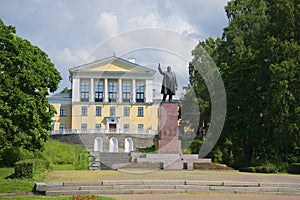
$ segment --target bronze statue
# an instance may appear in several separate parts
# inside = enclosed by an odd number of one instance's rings
[[[163,94],[163,102],[167,101],[166,100],[166,97],[169,96],[169,102],[173,101],[172,100],[172,96],[175,95],[175,92],[178,88],[175,72],[174,74],[171,70],[171,66],[169,66],[167,67],[167,71],[165,72],[161,71],[160,62],[158,65],[158,69],[161,75],[162,73],[163,77],[163,78],[161,90],[161,94]]]

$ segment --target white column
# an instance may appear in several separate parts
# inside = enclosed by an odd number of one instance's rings
[[[118,80],[118,102],[120,102],[121,104],[122,100],[122,80],[120,77]]]
[[[80,100],[80,79],[78,78],[73,77],[72,84],[72,102],[79,102]]]
[[[108,80],[106,77],[104,80],[104,102],[108,102]]]
[[[145,83],[145,102],[153,102],[153,91],[152,84],[152,80],[146,80]]]
[[[94,80],[92,77],[90,80],[90,96],[89,94],[90,98],[89,101],[92,102],[94,102]]]
[[[136,81],[134,78],[132,81],[132,102],[136,102]]]
[[[109,131],[109,123],[107,119],[106,122],[106,130],[105,128],[106,131],[104,132],[108,133]]]

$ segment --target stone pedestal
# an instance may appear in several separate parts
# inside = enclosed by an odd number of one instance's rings
[[[211,162],[211,159],[199,159],[197,154],[182,154],[181,146],[181,142],[178,136],[178,105],[174,103],[163,103],[160,105],[159,127],[159,132],[158,151],[157,155],[156,153],[143,155],[140,153],[131,153],[131,160],[137,163],[159,163],[160,169],[171,170],[182,170],[184,169],[189,170],[193,170],[194,163],[199,162]]]
[[[180,154],[182,153],[181,148],[181,142],[178,137],[178,105],[174,103],[162,103],[160,106],[159,127],[159,144],[158,153],[161,154]]]

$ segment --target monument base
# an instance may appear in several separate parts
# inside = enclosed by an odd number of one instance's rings
[[[149,154],[143,155],[140,153],[131,153],[131,162],[142,163],[159,163],[160,169],[181,170],[185,169],[188,170],[192,170],[194,166],[194,163],[204,162],[209,163],[211,162],[211,159],[199,159],[198,154],[182,154],[181,145],[181,140],[179,140],[178,131],[178,105],[175,103],[162,103],[160,106],[159,130],[158,153]]]
[[[135,162],[142,163],[152,163],[150,162],[157,163],[161,163],[160,167],[161,169],[170,170],[182,170],[184,169],[189,170],[193,170],[193,164],[196,163],[202,163],[200,162],[206,163],[210,163],[212,159],[200,159],[198,158],[198,154],[182,154],[184,155],[178,154],[172,154],[168,153],[170,154],[147,154],[141,157],[136,155],[137,156],[134,160]]]
[[[159,146],[158,153],[161,154],[180,154],[182,153],[181,148],[181,142],[182,141],[178,140],[178,136],[177,138],[167,139],[163,139],[159,140]]]
[[[182,153],[181,148],[181,141],[179,140],[178,133],[178,105],[175,103],[162,103],[160,106],[159,130],[158,152],[160,154],[180,154]]]

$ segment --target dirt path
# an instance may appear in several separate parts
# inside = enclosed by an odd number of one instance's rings
[[[291,196],[279,195],[257,194],[243,194],[223,193],[201,193],[197,194],[151,194],[141,195],[137,194],[131,195],[107,195],[105,196],[116,198],[116,200],[212,200],[216,199],[225,200],[279,200],[299,200],[299,196]]]
[[[282,174],[269,174],[247,173],[235,171],[202,171],[198,170],[192,171],[168,171],[164,170],[152,171],[127,171],[101,170],[99,171],[56,171],[50,172],[46,182],[92,182],[106,180],[201,180],[216,181],[220,181],[263,182],[281,182],[296,183],[300,183],[300,175]]]

